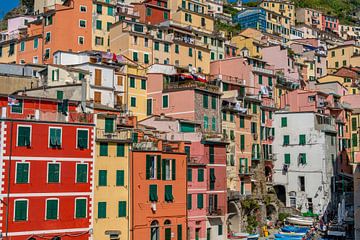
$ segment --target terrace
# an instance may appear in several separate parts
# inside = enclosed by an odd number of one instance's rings
[[[195,89],[209,92],[219,94],[220,90],[219,86],[212,84],[209,82],[203,77],[198,75],[186,74],[179,74],[174,76],[170,76],[167,81],[164,81],[163,88],[165,91],[169,91],[188,90]]]

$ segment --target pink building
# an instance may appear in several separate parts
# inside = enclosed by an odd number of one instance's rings
[[[25,16],[19,16],[12,18],[8,19],[7,21],[8,27],[7,25],[7,30],[0,33],[0,42],[3,41],[5,41],[13,39],[18,39],[20,36],[21,32],[25,32],[26,34],[27,23],[36,20],[36,17],[34,16],[29,16],[23,15]]]
[[[325,31],[332,31],[337,33],[339,30],[339,20],[338,18],[327,15],[322,15],[322,30]]]

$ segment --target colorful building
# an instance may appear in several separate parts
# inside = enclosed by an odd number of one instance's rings
[[[326,15],[322,15],[322,30],[325,31],[331,31],[337,33],[338,33],[339,29],[339,19],[337,17]]]
[[[297,23],[301,24],[305,24],[309,26],[316,27],[314,28],[322,29],[323,26],[322,21],[323,20],[322,15],[323,15],[322,12],[319,11],[314,9],[306,8],[297,8],[296,11],[296,19]]]
[[[356,56],[358,56],[360,51],[360,47],[357,46],[352,44],[347,44],[349,45],[342,45],[332,48],[328,49],[327,58],[327,67],[329,71],[333,71],[338,68],[342,67],[359,66],[358,61],[359,57]]]
[[[295,25],[295,20],[296,16],[295,11],[295,7],[293,2],[285,0],[265,0],[260,3],[260,7],[261,7],[271,12],[277,13],[278,14],[284,17],[286,17],[290,19],[290,23],[291,25]]]
[[[139,13],[140,18],[139,21],[143,23],[155,25],[161,23],[170,19],[170,9],[168,9],[168,4],[166,0],[157,1],[153,0],[147,0],[140,3],[134,3],[134,11]]]
[[[2,118],[1,125],[1,171],[3,176],[2,180],[1,222],[0,224],[4,238],[19,239],[36,238],[40,237],[70,239],[72,235],[76,235],[78,239],[89,239],[93,226],[93,196],[94,140],[95,133],[92,114],[76,112],[77,103],[72,101],[61,101],[43,98],[15,96],[17,105],[9,106],[7,96],[1,96],[1,114]]]

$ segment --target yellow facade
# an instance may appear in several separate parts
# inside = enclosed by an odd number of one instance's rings
[[[359,93],[359,89],[357,87],[353,87],[352,80],[344,77],[331,75],[327,75],[323,77],[318,79],[318,82],[321,83],[337,82],[341,84],[348,89],[348,94],[357,94]]]
[[[266,10],[266,16],[267,24],[266,31],[271,34],[277,35],[282,37],[284,42],[288,41],[290,39],[291,19],[291,18],[270,10]]]
[[[171,17],[174,22],[180,23],[186,26],[191,26],[201,31],[213,32],[214,28],[214,21],[212,17],[208,15],[208,7],[207,3],[203,0],[173,0],[169,2],[169,6],[171,13]]]
[[[0,49],[1,47],[0,54],[0,63],[16,63],[17,61],[17,47],[18,49],[17,43],[18,45],[17,41],[13,40],[12,41],[8,41],[1,43],[0,44]]]
[[[119,239],[128,239],[129,209],[129,191],[128,171],[129,165],[129,147],[131,136],[131,132],[123,132],[124,134],[105,133],[105,117],[109,116],[98,115],[97,119],[96,142],[95,179],[94,190],[94,231],[93,239],[110,239],[110,236],[105,234],[106,231],[112,231],[120,233]],[[104,206],[104,202],[106,206],[105,216],[100,217],[101,211],[99,208],[100,205]],[[107,145],[107,153],[105,157],[102,150],[105,149],[99,145]],[[125,210],[126,212],[120,210],[119,205],[126,203]],[[124,146],[123,151],[118,151],[118,144]],[[114,122],[114,132],[116,127],[116,118],[113,118]],[[123,175],[123,181],[120,179],[119,175]],[[122,174],[118,173],[123,170]],[[104,176],[104,172],[106,172],[105,177]],[[125,213],[125,217],[122,213]]]
[[[295,25],[295,8],[294,4],[290,1],[286,1],[284,0],[280,1],[270,0],[264,0],[260,5],[261,7],[267,10],[271,11],[288,18],[290,19],[290,23],[291,25]]]
[[[344,66],[349,67],[352,61],[357,64],[356,56],[360,53],[360,47],[353,45],[344,45],[338,47],[332,48],[328,50],[327,60],[328,66],[326,67],[330,70],[333,69],[337,69]]]
[[[107,52],[110,48],[109,35],[110,28],[112,24],[116,22],[116,18],[115,14],[116,10],[116,1],[112,0],[105,4],[105,0],[97,1],[96,0],[96,4],[93,4],[93,22],[92,26],[93,28],[92,49],[94,50]]]
[[[354,110],[351,115],[351,120],[350,124],[351,132],[351,147],[352,157],[353,159],[355,154],[359,154],[360,151],[359,136],[358,130],[360,126],[360,113],[359,109],[354,109]]]
[[[256,40],[252,38],[248,38],[240,35],[241,36],[236,36],[231,39],[231,43],[235,45],[240,51],[244,48],[248,49],[250,57],[253,57],[262,58],[262,54],[261,49],[262,51],[262,45]]]

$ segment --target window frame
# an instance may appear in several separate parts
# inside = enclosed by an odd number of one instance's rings
[[[83,5],[80,5],[79,8],[79,12],[83,13],[87,12],[87,6]],[[82,8],[86,9],[84,10],[86,11],[82,11]]]
[[[162,97],[162,109],[169,109],[170,103],[169,94],[163,94]],[[164,105],[164,97],[167,97],[167,105],[165,108]]]
[[[87,20],[81,19],[79,19],[79,28],[86,28],[87,22]],[[84,22],[85,24],[85,26],[81,26],[81,22]]]
[[[47,221],[55,221],[60,219],[60,210],[59,212],[60,206],[60,202],[59,198],[46,198],[45,201],[45,211],[44,220]],[[56,219],[48,219],[47,217],[47,213],[48,201],[51,200],[56,200],[57,202],[57,215]]]
[[[13,219],[14,222],[24,222],[29,220],[28,216],[29,214],[29,199],[21,198],[17,199],[14,200]],[[26,201],[26,208],[27,206],[26,210],[27,208],[26,215],[26,219],[24,220],[17,220],[15,219],[16,213],[16,202],[18,202],[19,201]]]
[[[88,199],[85,197],[78,197],[74,199],[74,219],[83,219],[88,218]],[[85,209],[86,209],[85,213],[85,217],[81,218],[79,218],[76,216],[76,212],[77,208],[76,203],[77,200],[85,200]]]
[[[61,163],[59,162],[47,162],[47,176],[46,183],[49,184],[57,184],[61,183]],[[49,182],[49,165],[51,164],[55,164],[59,165],[59,177],[58,182]]]
[[[80,163],[76,163],[75,174],[75,183],[78,184],[85,184],[89,183],[89,165],[88,163],[78,162]],[[78,165],[85,165],[87,166],[86,177],[86,182],[80,182],[76,181],[78,180]]]
[[[18,161],[17,163],[16,161],[15,170],[15,178],[14,180],[15,184],[29,184],[30,182],[30,173],[31,169],[30,166],[31,168],[30,162],[26,162]],[[17,180],[18,168],[18,164],[27,164],[28,166],[28,171],[27,182],[25,183],[18,183]]]
[[[89,129],[83,128],[77,128],[76,131],[76,149],[81,149],[83,148],[79,148],[78,144],[80,143],[78,141],[79,135],[78,136],[79,130],[82,131],[87,131],[87,147],[82,149],[89,149]]]
[[[55,127],[49,126],[48,135],[48,148],[54,149],[59,148],[61,149],[62,147],[62,142],[63,144],[62,138],[63,134],[62,127]],[[51,129],[59,129],[61,130],[60,135],[60,146],[52,147],[51,144],[50,137]]]

